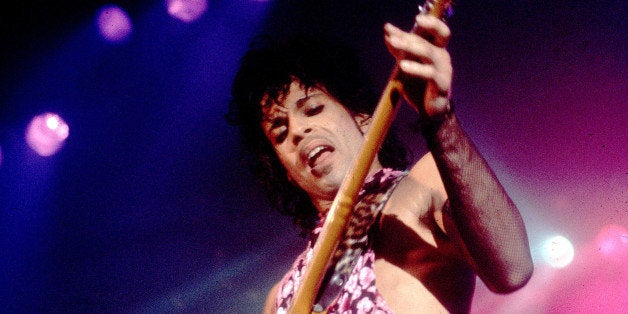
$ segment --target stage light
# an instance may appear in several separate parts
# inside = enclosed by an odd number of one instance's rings
[[[171,16],[180,20],[186,23],[189,23],[196,20],[201,17],[207,8],[207,0],[166,0],[166,7],[168,12]]]
[[[44,113],[33,118],[26,129],[25,138],[28,145],[40,156],[50,156],[56,153],[63,145],[69,134],[69,128],[65,121],[58,115],[53,113]]]
[[[117,6],[112,5],[108,5],[100,8],[97,18],[97,25],[100,33],[103,38],[111,42],[121,42],[127,40],[130,36],[132,32],[132,22],[128,15],[124,10]]]
[[[562,236],[555,236],[546,240],[542,245],[541,253],[544,261],[552,267],[557,268],[562,268],[570,264],[574,257],[574,248],[571,242],[566,238]]]
[[[614,258],[624,260],[628,255],[628,231],[621,226],[612,224],[603,227],[596,237],[596,243],[599,253],[608,258]]]

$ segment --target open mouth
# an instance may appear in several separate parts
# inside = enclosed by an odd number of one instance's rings
[[[333,148],[329,146],[323,145],[319,146],[318,146],[311,150],[307,157],[307,162],[310,168],[314,168],[318,159],[324,154],[327,152],[332,152]]]

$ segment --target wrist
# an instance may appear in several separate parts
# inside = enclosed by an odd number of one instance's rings
[[[438,115],[429,117],[423,121],[421,121],[421,130],[424,137],[429,141],[441,137],[446,130],[456,126],[458,122],[454,112],[454,106],[453,101],[449,100],[448,108],[445,112]]]

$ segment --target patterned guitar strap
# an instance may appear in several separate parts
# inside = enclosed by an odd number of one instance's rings
[[[359,257],[369,246],[368,234],[371,227],[378,218],[385,204],[399,182],[406,176],[407,172],[398,171],[390,169],[382,169],[365,182],[359,196],[358,200],[348,224],[346,235],[339,244],[331,259],[331,264],[336,266],[329,270],[324,278],[323,283],[316,300],[313,310],[317,312],[322,311],[333,302],[341,291],[344,284],[347,280]],[[312,242],[316,241],[315,237]]]

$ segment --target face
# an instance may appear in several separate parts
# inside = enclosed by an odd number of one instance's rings
[[[363,135],[367,127],[368,116],[362,115],[354,116],[333,97],[320,88],[310,88],[306,90],[297,82],[292,82],[287,94],[269,107],[264,109],[264,118],[262,122],[262,126],[267,137],[273,146],[281,162],[287,171],[290,180],[307,192],[314,203],[320,210],[322,205],[333,200],[354,158],[358,153],[364,139]]]

